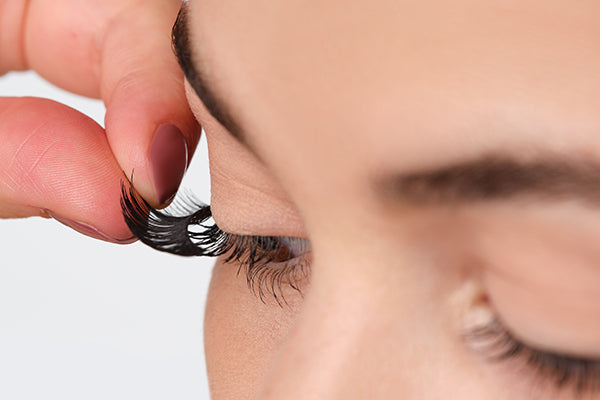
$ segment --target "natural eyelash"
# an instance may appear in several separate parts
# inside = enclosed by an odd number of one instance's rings
[[[238,275],[243,269],[249,288],[264,302],[267,295],[273,296],[279,305],[285,304],[284,285],[288,286],[301,293],[300,284],[306,279],[310,262],[308,242],[304,239],[296,238],[284,238],[272,236],[247,236],[231,234],[223,231],[215,224],[207,223],[211,218],[210,206],[202,203],[187,195],[169,207],[169,212],[156,210],[138,195],[133,188],[122,183],[121,188],[121,206],[125,221],[132,232],[140,241],[157,250],[183,256],[203,256],[214,257],[228,254],[224,261],[228,263],[235,262],[239,263]],[[295,242],[306,251],[304,256],[292,258],[283,242]]]
[[[469,330],[465,337],[468,342],[481,350],[493,361],[499,361],[513,359],[523,360],[527,366],[533,369],[540,378],[552,381],[559,390],[571,386],[579,396],[583,394],[600,390],[600,360],[557,354],[532,348],[515,338],[504,326],[498,318],[494,318],[490,323]]]

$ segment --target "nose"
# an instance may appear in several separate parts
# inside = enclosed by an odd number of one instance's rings
[[[422,383],[437,379],[445,366],[432,355],[439,352],[432,351],[444,342],[437,339],[434,314],[431,309],[431,301],[427,301],[428,287],[415,281],[418,277],[405,272],[400,279],[388,279],[376,272],[375,266],[368,263],[359,268],[327,268],[335,273],[314,274],[309,293],[297,322],[268,376],[260,398],[264,400],[271,399],[419,399],[434,398],[425,396],[426,386]]]

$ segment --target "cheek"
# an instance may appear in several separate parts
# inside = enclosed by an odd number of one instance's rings
[[[302,299],[299,295],[292,293],[286,294],[287,305],[280,306],[271,298],[267,297],[262,301],[249,290],[243,270],[238,276],[238,264],[225,264],[221,258],[215,264],[208,296],[205,316],[204,335],[207,369],[212,399],[255,399],[278,351],[286,339],[298,313]]]

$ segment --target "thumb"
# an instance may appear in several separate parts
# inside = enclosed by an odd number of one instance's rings
[[[102,128],[91,119],[75,110],[53,101],[36,98],[0,98],[0,135],[2,142],[0,149],[0,218],[35,216],[50,216],[82,233],[104,240],[120,243],[132,242],[133,237],[122,217],[120,205],[120,184],[124,178],[119,166],[113,156]]]

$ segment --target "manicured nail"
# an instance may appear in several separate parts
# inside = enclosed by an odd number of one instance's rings
[[[149,152],[149,158],[152,171],[154,187],[161,205],[167,203],[172,200],[184,176],[187,166],[187,145],[183,135],[179,129],[170,123],[165,123],[158,126],[151,144]]]
[[[69,227],[82,234],[98,239],[114,243],[121,244],[126,244],[135,242],[137,239],[134,237],[122,240],[111,237],[98,229],[88,224],[76,221],[73,220],[56,213],[49,210],[44,210],[46,214],[64,225]]]

